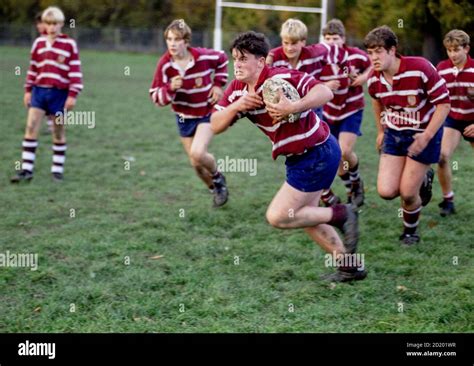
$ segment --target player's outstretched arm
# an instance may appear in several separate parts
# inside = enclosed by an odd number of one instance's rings
[[[224,132],[229,126],[239,118],[241,118],[240,113],[244,112],[261,107],[263,104],[262,98],[254,93],[249,93],[242,97],[237,100],[236,102],[224,107],[217,105],[215,108],[218,110],[211,115],[211,128],[214,133],[217,134]]]
[[[236,109],[234,104],[232,104],[225,109],[214,112],[211,116],[211,128],[214,134],[219,134],[225,131],[232,123],[236,119],[238,111]]]

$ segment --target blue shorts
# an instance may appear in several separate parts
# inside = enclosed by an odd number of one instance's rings
[[[389,128],[385,128],[382,150],[383,153],[396,156],[408,156],[408,148],[414,140],[413,135],[421,132],[412,130],[405,130],[399,131]],[[440,128],[434,137],[430,141],[425,149],[419,154],[410,158],[423,164],[428,165],[438,163],[440,157],[442,134],[443,136],[443,128]]]
[[[339,137],[340,132],[348,132],[358,135],[356,136],[361,136],[362,134],[360,129],[363,115],[363,110],[360,110],[355,113],[340,121],[335,124],[328,124],[331,130],[331,134],[337,138]]]
[[[68,96],[69,91],[67,89],[47,88],[42,87],[34,86],[32,90],[31,102],[30,106],[46,111],[46,115],[54,115],[58,112],[64,113],[64,106]]]
[[[183,119],[180,115],[176,115],[176,121],[178,129],[178,131],[181,137],[193,137],[195,134],[197,128],[200,123],[210,123],[210,115],[204,116],[204,117],[189,119]]]
[[[319,119],[323,119],[323,107],[319,107],[314,109],[313,110],[319,118]]]
[[[447,118],[444,124],[444,127],[448,127],[456,130],[460,132],[464,139],[465,140],[470,142],[474,142],[474,137],[468,137],[464,135],[464,129],[470,125],[474,123],[474,121],[470,121],[456,120],[452,118],[448,117]]]
[[[293,155],[286,158],[286,182],[294,188],[303,192],[315,192],[324,189],[329,189],[337,173],[341,156],[341,151],[337,141],[331,134],[326,142],[309,149],[304,154],[298,155]]]

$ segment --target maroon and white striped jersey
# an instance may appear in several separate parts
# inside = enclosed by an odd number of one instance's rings
[[[25,92],[31,92],[33,86],[52,87],[59,89],[66,89],[69,91],[68,96],[75,97],[81,92],[83,88],[81,66],[77,44],[73,39],[63,34],[57,36],[52,44],[49,43],[47,36],[40,36],[34,42],[31,51],[31,57],[30,64],[26,79],[25,88]]]
[[[435,111],[437,104],[449,103],[449,94],[447,89],[445,80],[441,78],[433,65],[427,60],[421,57],[405,57],[397,55],[400,59],[400,64],[398,72],[393,77],[393,83],[392,85],[386,80],[381,72],[374,70],[371,71],[368,81],[368,90],[371,97],[377,100],[382,104],[383,108],[381,119],[381,123],[395,130],[410,130],[423,131],[428,125]]]
[[[303,47],[297,64],[295,70],[305,72],[319,80],[321,72],[325,65],[333,64],[337,64],[341,65],[346,62],[347,54],[344,53],[342,49],[334,45],[329,45],[325,43],[319,43]],[[290,69],[294,69],[293,68],[283,50],[283,46],[281,46],[270,50],[269,54],[273,59],[273,63],[269,66],[278,67],[282,67]]]
[[[163,106],[171,104],[173,111],[185,118],[196,118],[205,116],[211,113],[212,106],[209,102],[209,94],[213,86],[223,87],[227,83],[228,73],[227,71],[228,59],[225,53],[226,52],[203,48],[193,48],[189,47],[188,49],[192,56],[192,60],[184,71],[173,60],[168,51],[159,60],[151,86],[149,90],[150,96],[153,102],[159,106]],[[174,91],[171,90],[171,78],[180,75],[184,78],[182,87]],[[212,73],[214,73],[213,81],[211,78]]]
[[[348,53],[347,62],[347,69],[334,70],[330,65],[324,67],[320,80],[325,82],[334,79],[339,80],[341,84],[338,90],[333,91],[335,97],[323,107],[323,114],[326,121],[331,124],[335,124],[364,108],[364,97],[363,86],[350,87],[351,81],[347,74],[351,69],[358,74],[362,73],[370,67],[371,63],[367,54],[359,48],[344,46],[344,50]]]
[[[474,99],[470,99],[468,95],[474,96],[474,61],[468,54],[465,66],[462,70],[457,69],[449,59],[440,62],[437,67],[439,75],[445,79],[446,81],[449,92],[451,104],[451,108],[449,116],[455,120],[472,121],[474,122]]]
[[[280,155],[286,155],[299,154],[303,153],[306,149],[322,143],[326,141],[330,134],[328,125],[324,121],[320,120],[314,112],[310,109],[302,112],[299,119],[292,123],[288,122],[284,123],[280,122],[273,124],[273,119],[268,113],[264,105],[262,108],[248,111],[244,113],[239,113],[234,119],[233,123],[241,118],[246,117],[267,135],[271,141],[273,146],[272,151],[272,156],[274,160]],[[294,70],[289,70],[285,68],[277,68],[265,66],[260,75],[255,88],[257,94],[263,99],[262,93],[263,85],[266,79],[277,77],[288,81],[296,88],[300,96],[303,97],[307,94],[309,90],[319,83],[315,78],[307,74]],[[243,96],[248,94],[248,86],[244,83],[234,79],[227,88],[221,101],[214,107],[216,111],[223,110]]]

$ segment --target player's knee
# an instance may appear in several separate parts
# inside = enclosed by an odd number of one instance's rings
[[[193,166],[197,166],[202,165],[203,162],[205,157],[205,152],[203,149],[197,148],[192,148],[190,153],[190,157]]]
[[[449,158],[450,158],[448,154],[444,152],[441,152],[439,161],[439,165],[442,167],[448,166],[446,165],[449,164]]]
[[[266,213],[266,218],[269,224],[277,228],[284,228],[284,222],[285,224],[284,216],[280,213],[274,210],[272,210],[268,209]]]
[[[406,205],[411,205],[415,204],[418,199],[418,194],[414,194],[410,192],[404,192],[402,191],[400,195],[401,197],[401,198]]]
[[[384,199],[387,200],[391,200],[395,198],[399,195],[399,190],[391,187],[386,187],[378,186],[377,188],[379,196]]]
[[[349,149],[351,148],[345,146],[341,146],[341,153],[343,161],[350,161],[353,153],[352,149]]]

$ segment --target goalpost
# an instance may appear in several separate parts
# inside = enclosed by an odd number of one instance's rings
[[[235,8],[248,9],[261,10],[284,11],[289,11],[311,13],[317,13],[321,14],[320,37],[321,37],[322,28],[327,23],[327,0],[321,0],[321,7],[310,7],[288,6],[273,5],[249,3],[229,2],[228,1],[216,0],[215,20],[214,37],[214,49],[218,50],[222,50],[222,10],[224,7],[229,8]]]

